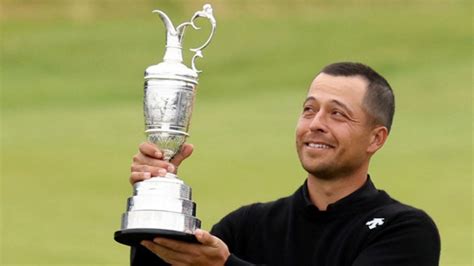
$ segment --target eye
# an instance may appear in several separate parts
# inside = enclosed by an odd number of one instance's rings
[[[304,106],[303,109],[303,113],[302,111],[303,116],[310,116],[315,113],[315,110],[310,106]]]
[[[348,116],[342,111],[338,110],[333,110],[332,113],[334,116],[340,117],[344,117],[344,118]]]

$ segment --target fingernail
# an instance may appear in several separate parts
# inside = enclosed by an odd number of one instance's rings
[[[168,167],[167,167],[169,172],[174,172],[175,168],[173,165],[168,165]]]
[[[156,151],[158,152],[155,152],[155,157],[160,158],[162,157],[162,153],[160,151]]]
[[[162,176],[166,175],[167,171],[165,169],[161,169],[158,171],[160,176]]]
[[[147,242],[144,240],[143,239],[140,243],[141,245],[146,247],[147,246]]]
[[[145,179],[149,179],[151,177],[151,173],[147,172],[146,172],[143,174]]]
[[[161,244],[162,242],[161,238],[154,238],[153,241],[154,242],[158,244]]]

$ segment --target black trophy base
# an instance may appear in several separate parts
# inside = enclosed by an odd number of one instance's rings
[[[152,240],[157,237],[169,238],[170,239],[182,241],[190,243],[199,243],[194,234],[191,234],[177,231],[158,229],[142,228],[144,229],[125,229],[114,232],[114,239],[118,242],[125,245],[132,246],[139,246],[142,240]]]

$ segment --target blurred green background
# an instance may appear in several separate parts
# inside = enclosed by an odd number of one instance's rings
[[[299,165],[294,147],[294,129],[309,82],[324,65],[337,61],[362,61],[372,66],[389,80],[396,94],[397,108],[393,131],[386,146],[374,159],[370,173],[377,186],[388,191],[393,197],[427,211],[437,223],[442,237],[441,265],[472,265],[472,247],[472,3],[467,1],[211,1],[218,23],[217,34],[198,65],[202,70],[189,141],[195,145],[195,154],[180,168],[180,175],[193,189],[203,227],[208,229],[223,216],[239,206],[257,201],[267,201],[292,193],[304,180],[305,174]],[[204,1],[51,1],[2,0],[1,9],[1,233],[0,264],[5,265],[128,265],[128,248],[113,241],[113,232],[120,227],[120,218],[131,190],[128,180],[131,158],[144,138],[142,106],[143,72],[146,67],[161,61],[164,47],[164,26],[152,10],[158,8],[169,14],[175,24],[183,22],[203,6]],[[189,30],[185,43],[186,48],[198,45],[208,36],[204,20],[202,32]]]

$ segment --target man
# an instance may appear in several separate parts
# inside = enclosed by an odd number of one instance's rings
[[[369,67],[359,63],[344,63],[329,64],[314,79],[309,89],[296,129],[296,147],[301,164],[308,174],[306,181],[293,195],[267,203],[258,203],[243,207],[229,214],[213,227],[210,233],[200,230],[195,233],[201,244],[192,244],[160,238],[142,242],[143,247],[132,248],[132,265],[162,265],[164,261],[174,265],[332,265],[438,265],[440,246],[439,234],[435,225],[428,215],[422,211],[400,203],[381,190],[377,190],[371,181],[368,172],[370,159],[384,144],[390,132],[394,111],[394,97],[389,84],[385,79]],[[135,155],[130,179],[132,183],[155,176],[163,176],[167,171],[175,172],[178,165],[192,153],[192,146],[187,143],[169,164],[161,160],[162,153],[152,144],[144,143],[139,146],[139,153]]]

